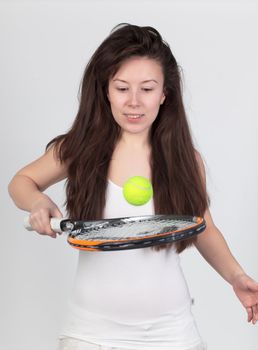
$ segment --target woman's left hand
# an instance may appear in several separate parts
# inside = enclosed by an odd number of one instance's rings
[[[245,308],[246,308],[248,316],[248,322],[252,322],[254,325],[258,319],[258,283],[251,278],[247,275],[246,274],[242,274],[237,276],[234,280],[232,284],[232,286],[237,296]]]

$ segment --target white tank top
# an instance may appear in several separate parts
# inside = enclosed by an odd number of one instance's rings
[[[61,336],[69,336],[105,346],[116,347],[120,349],[143,350],[147,349],[166,350],[189,350],[200,349],[201,339],[191,312],[191,299],[180,265],[179,257],[174,248],[157,252],[150,248],[123,251],[105,252],[94,252],[80,251],[77,272],[69,306],[68,316]],[[133,206],[127,203],[123,197],[122,188],[109,181],[107,191],[107,196],[104,217],[109,218],[142,215],[150,215],[154,214],[153,200],[142,206]]]

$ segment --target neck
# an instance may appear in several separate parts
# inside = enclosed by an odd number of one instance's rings
[[[142,135],[144,134],[135,134],[123,132],[120,139],[120,143],[124,145],[124,146],[128,146],[133,148],[140,149],[149,148],[150,146],[149,140],[148,138],[148,134]]]

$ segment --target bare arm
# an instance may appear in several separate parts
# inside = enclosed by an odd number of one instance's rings
[[[232,254],[222,234],[213,222],[213,221],[210,213],[208,209],[205,214],[206,225],[206,229],[201,235],[197,236],[197,239],[195,245],[199,252],[205,259],[225,280],[231,284],[233,283],[235,277],[239,275],[244,273],[244,271]]]
[[[37,232],[55,237],[55,233],[51,229],[49,223],[49,218],[53,216],[62,217],[62,214],[56,205],[43,191],[52,185],[60,181],[66,177],[66,168],[56,157],[54,153],[53,146],[43,155],[35,161],[29,164],[17,172],[11,181],[8,187],[9,193],[14,202],[18,207],[31,213],[30,220],[32,226]]]
[[[205,259],[225,280],[231,284],[237,296],[247,311],[248,317],[248,322],[252,321],[254,324],[258,319],[258,283],[248,276],[232,254],[222,234],[216,226],[213,221],[209,210],[207,209],[204,216],[206,221],[207,228],[204,232],[197,236],[197,239],[195,245],[199,252]],[[203,163],[199,155],[196,156],[200,167],[204,182],[205,182],[205,171]]]

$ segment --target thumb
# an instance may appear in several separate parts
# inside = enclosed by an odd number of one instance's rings
[[[58,207],[53,207],[55,208],[52,208],[50,213],[51,215],[51,217],[58,218],[60,219],[64,217],[63,216],[61,212]],[[61,232],[59,232],[57,233],[61,235]]]
[[[251,279],[248,281],[248,285],[249,289],[256,291],[258,291],[258,282],[254,281],[256,280]]]
[[[51,217],[60,218],[60,219],[63,218],[63,214],[62,213],[59,209],[58,207],[53,207],[55,208],[52,208],[50,212],[51,216]]]

